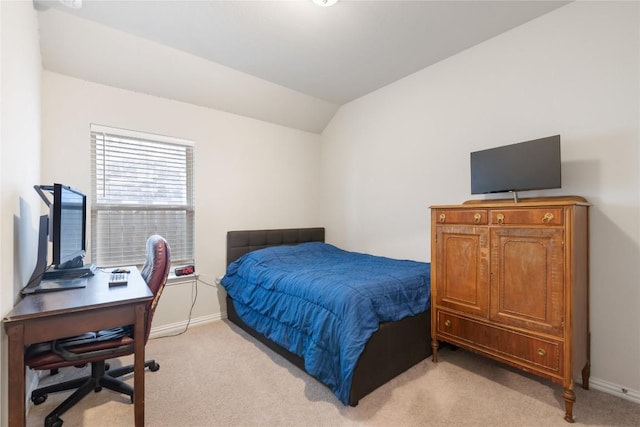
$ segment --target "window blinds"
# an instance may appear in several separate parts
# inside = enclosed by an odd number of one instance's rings
[[[93,263],[102,267],[132,265],[142,265],[145,259],[147,238],[153,234],[160,234],[169,242],[173,264],[192,263],[194,259],[194,218],[195,214],[193,191],[193,143],[185,140],[93,125],[91,131],[93,191],[91,212],[92,238],[91,254]]]

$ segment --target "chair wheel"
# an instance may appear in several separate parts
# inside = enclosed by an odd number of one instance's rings
[[[36,406],[37,405],[44,403],[47,399],[48,394],[43,394],[45,395],[36,396],[32,396],[31,398],[32,404],[33,402]]]
[[[155,362],[149,366],[149,370],[153,372],[158,371],[160,369],[160,365],[156,362]]]
[[[94,388],[94,392],[98,393],[99,392],[103,389],[102,388],[101,386],[97,386]]]
[[[45,421],[45,427],[61,427],[63,424],[63,420],[58,417],[54,417],[56,418],[46,418]]]
[[[107,371],[111,368],[110,367],[109,363],[105,363],[104,367],[105,371]]]

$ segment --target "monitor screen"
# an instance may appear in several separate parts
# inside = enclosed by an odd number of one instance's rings
[[[79,191],[60,184],[54,184],[54,193],[52,209],[51,238],[53,250],[53,264],[59,268],[74,268],[82,266],[86,248],[86,196]]]
[[[471,178],[471,194],[477,194],[561,188],[561,170],[560,135],[548,137],[474,152],[470,154]]]

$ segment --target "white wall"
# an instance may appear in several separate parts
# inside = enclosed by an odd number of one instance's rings
[[[13,2],[1,1],[0,6],[0,37],[1,41],[0,92],[0,284],[0,314],[4,317],[12,309],[20,290],[30,277],[36,261],[38,217],[40,213],[41,201],[32,187],[40,180],[40,114],[41,72],[36,13],[31,2]],[[0,347],[0,425],[7,425],[7,347],[6,333],[2,327]]]
[[[203,281],[213,285],[216,277],[224,275],[226,234],[227,230],[315,226],[321,225],[319,213],[319,170],[320,136],[223,112],[84,81],[52,72],[43,72],[43,116],[42,179],[44,183],[60,182],[80,189],[91,195],[91,175],[89,127],[92,123],[195,140],[196,268]],[[191,283],[167,286],[154,317],[154,329],[184,324],[189,313],[192,295]],[[192,314],[195,319],[219,318],[221,314],[219,299],[224,293],[201,283],[198,288],[198,301]]]
[[[640,276],[640,165],[638,148],[640,54],[639,7],[637,2],[575,2],[342,107],[323,134],[322,170],[324,216],[328,240],[347,248],[385,255],[430,260],[430,204],[458,204],[470,198],[469,152],[560,133],[562,139],[563,189],[524,193],[519,196],[582,194],[592,203],[590,232],[591,244],[590,276],[591,282],[592,386],[620,394],[622,386],[629,391],[626,397],[640,402],[640,288],[637,281]]]

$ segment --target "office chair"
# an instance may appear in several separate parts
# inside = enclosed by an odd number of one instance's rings
[[[135,371],[132,365],[110,370],[106,360],[113,358],[134,354],[134,343],[131,324],[129,325],[50,342],[44,345],[48,350],[43,351],[43,345],[35,345],[27,349],[25,364],[35,370],[49,370],[53,372],[59,368],[87,364],[91,364],[91,375],[40,388],[32,392],[31,399],[34,404],[41,404],[46,400],[48,393],[77,389],[45,418],[45,427],[60,427],[63,423],[60,416],[93,390],[97,393],[104,387],[129,396],[133,404],[133,388],[117,378]],[[144,340],[146,344],[156,306],[167,280],[170,266],[170,249],[165,239],[157,235],[153,235],[146,241],[146,259],[141,274],[155,297],[147,304],[146,333]],[[160,367],[153,359],[144,363],[152,371],[157,371]]]

